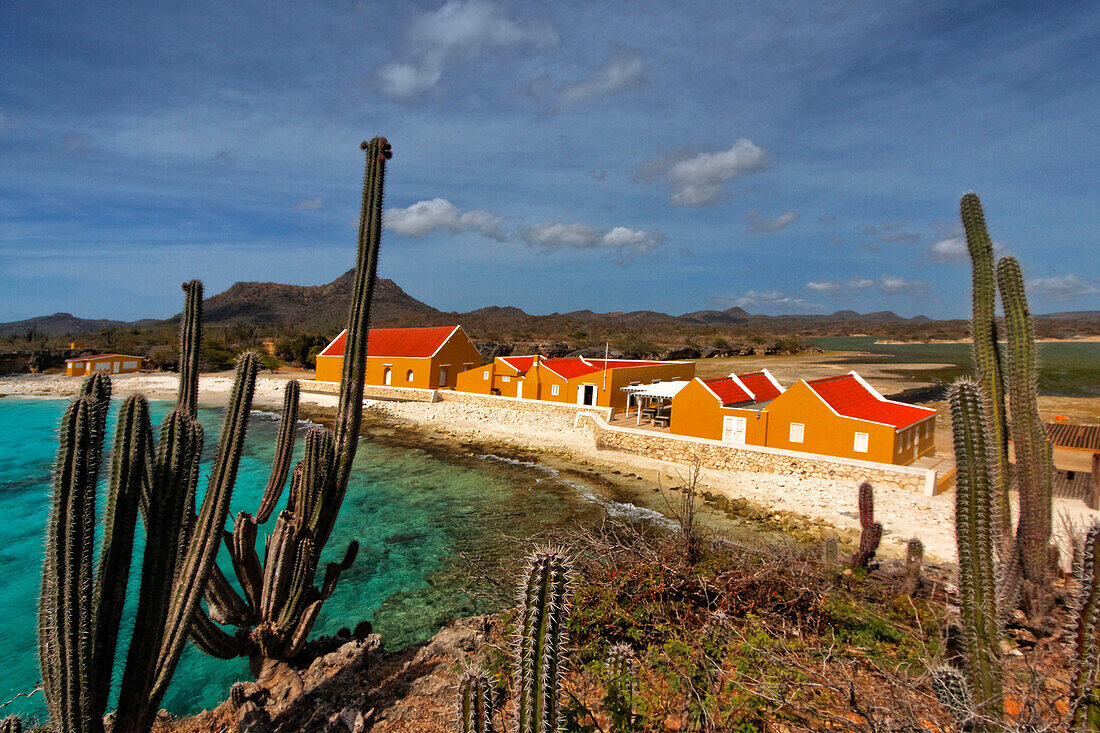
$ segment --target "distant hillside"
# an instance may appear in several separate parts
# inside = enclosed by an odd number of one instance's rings
[[[110,328],[130,328],[151,325],[158,321],[151,319],[129,322],[101,319],[87,319],[79,318],[69,313],[56,313],[48,316],[41,316],[14,322],[0,323],[0,337],[18,336],[23,337],[32,331],[39,336],[53,337],[71,335],[81,335],[94,333]]]

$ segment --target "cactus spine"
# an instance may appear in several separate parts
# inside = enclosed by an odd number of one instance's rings
[[[635,660],[633,651],[628,644],[621,643],[613,645],[609,650],[607,661],[607,691],[602,705],[609,716],[611,730],[621,733],[628,733],[634,729],[633,701],[634,689],[634,668]]]
[[[495,712],[492,687],[489,677],[482,668],[476,666],[467,669],[459,680],[458,701],[458,733],[495,733],[493,718]]]
[[[1074,641],[1073,665],[1075,674],[1071,692],[1073,730],[1100,730],[1100,690],[1096,690],[1100,677],[1100,641],[1097,636],[1097,631],[1100,626],[1100,523],[1094,523],[1087,532],[1078,573],[1079,588],[1076,609],[1076,625]]]
[[[1038,411],[1038,368],[1033,326],[1026,300],[1023,280],[1018,261],[1006,256],[998,262],[997,279],[1005,314],[1007,341],[1005,368],[1011,419],[1009,423],[1015,458],[1014,478],[1020,501],[1020,512],[1016,536],[1023,581],[1025,609],[1034,622],[1047,615],[1052,599],[1050,589],[1051,573],[1052,490],[1053,468],[1050,448]]]
[[[1008,431],[1006,420],[1004,385],[995,309],[997,285],[995,275],[993,246],[987,230],[981,203],[977,195],[971,192],[964,195],[960,203],[960,212],[972,265],[972,354],[976,375],[982,390],[986,421],[991,431],[990,444],[994,452],[995,482],[995,498],[998,550],[1007,556],[1012,540],[1009,488]]]
[[[881,523],[874,521],[873,487],[866,481],[859,486],[858,502],[861,531],[860,542],[856,553],[852,555],[851,564],[852,569],[865,567],[874,556],[880,543],[883,529]]]
[[[318,426],[307,431],[303,458],[293,470],[287,507],[277,518],[261,564],[256,548],[258,525],[265,523],[274,511],[290,471],[299,396],[298,383],[289,383],[284,399],[283,420],[269,480],[255,517],[243,511],[237,515],[231,541],[227,543],[231,563],[244,595],[239,594],[225,576],[215,568],[206,595],[210,616],[200,611],[193,633],[197,645],[206,653],[221,658],[250,656],[254,674],[258,674],[264,659],[287,660],[302,650],[324,601],[331,595],[342,572],[351,567],[359,548],[353,541],[340,562],[328,563],[320,587],[314,586],[323,550],[329,538],[345,494],[359,438],[371,298],[375,284],[382,223],[383,188],[386,162],[393,156],[388,141],[380,137],[362,145],[366,159],[358,242],[354,294],[349,313],[343,374],[334,433]],[[221,624],[238,628],[233,634],[223,630]]]
[[[1001,668],[998,653],[999,630],[995,568],[994,513],[995,475],[985,423],[982,388],[973,380],[961,380],[952,385],[949,393],[957,468],[957,478],[955,524],[959,567],[959,588],[962,604],[961,618],[965,641],[967,670],[974,707],[982,716],[1000,720],[1002,708]]]
[[[240,458],[258,362],[254,354],[241,357],[217,455],[200,512],[194,514],[203,433],[195,418],[197,391],[197,355],[201,348],[201,285],[196,281],[183,286],[187,296],[181,326],[181,386],[177,406],[162,425],[158,449],[154,450],[147,403],[142,397],[129,397],[121,406],[113,449],[98,569],[93,576],[97,484],[110,396],[110,381],[100,374],[89,378],[62,420],[39,608],[39,655],[47,703],[54,726],[69,733],[102,732],[122,609],[125,601],[139,510],[147,526],[135,624],[137,629],[127,654],[114,730],[120,733],[143,733],[149,730],[179,659],[215,559]]]
[[[567,639],[566,621],[571,601],[572,562],[559,550],[547,548],[536,551],[529,559],[526,580],[518,590],[520,609],[520,627],[515,644],[516,666],[516,730],[520,733],[557,733],[561,723],[561,684]]]

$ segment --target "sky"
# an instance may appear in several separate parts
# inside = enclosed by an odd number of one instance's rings
[[[647,2],[512,3],[492,0],[393,2],[68,2],[9,0],[0,4],[0,322],[65,311],[86,318],[168,317],[182,308],[181,282],[200,277],[211,295],[240,280],[322,285],[353,267],[363,159],[358,143],[379,134],[391,141],[380,270],[414,297],[445,311],[509,304],[533,313],[651,309],[672,313],[736,307],[764,314],[892,310],[904,316],[968,317],[969,270],[957,212],[962,193],[978,192],[998,251],[1021,260],[1033,312],[1100,309],[1100,259],[1096,253],[1100,38],[1100,5],[1094,2]]]

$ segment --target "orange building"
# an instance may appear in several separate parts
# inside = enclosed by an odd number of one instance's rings
[[[746,445],[765,446],[767,436],[768,404],[782,393],[783,388],[768,370],[764,370],[740,375],[732,374],[724,378],[704,380],[696,377],[673,397],[669,429],[671,433]]]
[[[767,404],[766,446],[860,460],[907,465],[920,457],[934,452],[934,425],[936,410],[886,399],[853,371],[841,376],[798,382]]]
[[[365,382],[369,385],[417,388],[424,389],[455,388],[457,374],[473,367],[482,361],[480,354],[460,325],[441,327],[388,328],[369,329],[367,350],[368,355]],[[317,356],[315,380],[325,382],[339,382],[342,376],[346,334],[345,329]]]
[[[112,354],[99,354],[91,356],[79,357],[66,360],[66,376],[82,376],[94,373],[119,374],[137,372],[141,370],[143,362],[143,358],[139,356]]]
[[[694,375],[694,363],[679,361],[609,360],[579,357],[548,359],[535,356],[496,357],[492,362],[459,374],[456,388],[460,391],[586,405],[610,407],[616,410],[626,410],[629,396],[620,388],[630,385],[675,380],[690,380]]]

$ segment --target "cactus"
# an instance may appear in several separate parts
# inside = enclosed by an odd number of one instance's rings
[[[1004,385],[995,309],[997,285],[994,272],[994,255],[992,242],[988,234],[981,203],[977,195],[971,192],[964,195],[960,203],[960,212],[972,265],[972,354],[976,375],[982,390],[986,422],[991,432],[990,443],[994,452],[996,525],[998,551],[1008,556],[1012,540],[1010,504],[1010,470],[1008,456],[1008,431],[1006,419]]]
[[[994,513],[995,471],[988,443],[981,387],[972,380],[959,380],[951,386],[949,393],[957,468],[957,478],[955,523],[959,568],[959,591],[962,603],[961,619],[966,649],[966,667],[975,708],[985,716],[1000,719],[1002,706],[1001,668],[998,653],[999,628],[995,567]]]
[[[902,586],[902,594],[910,596],[914,595],[920,587],[924,548],[923,544],[918,538],[911,538],[907,543],[904,580]]]
[[[607,661],[607,689],[603,704],[604,709],[609,716],[611,730],[621,733],[628,733],[634,729],[633,701],[634,689],[634,681],[633,677],[635,660],[633,651],[629,645],[621,643],[613,645],[609,650]]]
[[[1015,487],[1019,492],[1020,509],[1016,535],[1024,591],[1025,609],[1034,623],[1045,617],[1052,602],[1050,587],[1053,567],[1051,562],[1052,500],[1053,469],[1050,446],[1038,412],[1038,377],[1037,354],[1031,317],[1028,309],[1020,267],[1015,258],[1007,257],[1000,260],[997,267],[997,279],[1004,308],[1007,339],[1005,379],[1009,394],[1010,428],[1015,460]]]
[[[566,621],[571,601],[572,566],[570,561],[561,550],[547,548],[535,551],[528,560],[528,568],[525,581],[518,589],[520,627],[515,641],[516,681],[515,715],[517,733],[557,733],[561,724],[561,678],[565,661],[565,645],[567,641]]]
[[[859,486],[858,502],[861,533],[859,547],[850,560],[852,569],[865,567],[874,556],[880,543],[883,529],[881,523],[874,521],[873,487],[866,481]]]
[[[320,587],[314,585],[322,553],[341,507],[357,447],[361,420],[370,302],[375,284],[380,237],[385,166],[392,153],[386,138],[375,138],[361,147],[367,152],[359,231],[355,288],[348,321],[343,375],[334,432],[317,426],[306,433],[303,459],[294,467],[286,511],[280,513],[266,547],[262,566],[256,548],[258,527],[270,518],[278,502],[290,468],[300,387],[290,382],[284,398],[283,420],[270,476],[255,517],[243,511],[237,515],[231,540],[227,543],[231,564],[243,594],[239,594],[219,569],[213,572],[206,596],[210,614],[200,612],[193,631],[195,642],[205,653],[222,658],[250,656],[253,672],[258,675],[264,659],[286,660],[301,652],[324,601],[331,595],[342,572],[352,566],[359,546],[353,541],[339,563],[328,563]],[[221,629],[223,625],[237,627],[233,634]]]
[[[458,698],[457,730],[461,733],[493,733],[495,729],[493,719],[495,712],[492,685],[488,676],[480,666],[474,666],[465,670],[459,681]]]
[[[940,666],[931,670],[930,679],[933,692],[943,708],[951,715],[955,723],[956,730],[968,730],[967,726],[974,717],[974,711],[972,701],[972,693],[966,676],[958,670],[948,666]]]
[[[823,549],[823,560],[829,570],[834,570],[837,566],[839,562],[839,543],[836,537],[829,537],[824,540]]]
[[[67,733],[102,732],[133,550],[137,516],[141,512],[147,528],[135,624],[141,632],[133,637],[127,654],[114,730],[120,733],[142,733],[148,731],[180,657],[216,555],[241,454],[259,360],[253,354],[241,357],[217,454],[200,512],[194,514],[203,432],[194,417],[198,368],[186,368],[188,348],[197,355],[202,284],[194,282],[184,285],[187,296],[181,328],[183,375],[177,406],[161,426],[159,446],[154,450],[147,403],[141,396],[126,399],[120,411],[112,455],[98,568],[93,575],[97,484],[105,440],[105,424],[110,395],[110,380],[101,374],[89,377],[62,420],[39,604],[39,656],[46,699],[53,725]]]
[[[1100,626],[1100,523],[1095,523],[1090,527],[1085,540],[1081,560],[1078,566],[1079,591],[1074,615],[1076,625],[1073,652],[1074,681],[1071,690],[1073,730],[1100,730],[1100,690],[1096,689],[1100,681],[1100,641],[1096,635]]]
[[[249,701],[249,697],[246,692],[245,685],[240,682],[235,682],[230,688],[229,702],[233,710],[237,710],[242,707],[245,703]]]
[[[0,733],[22,733],[22,723],[21,719],[15,716],[9,716],[0,723]]]

